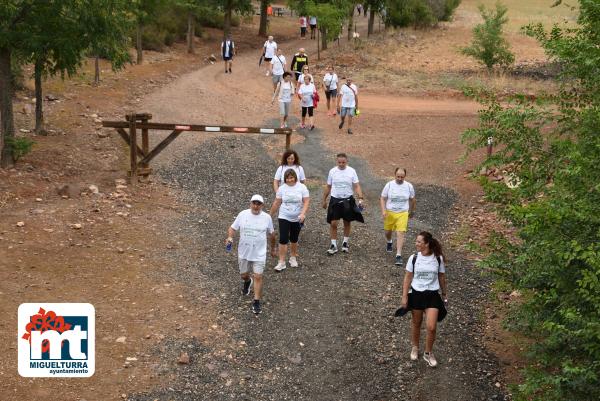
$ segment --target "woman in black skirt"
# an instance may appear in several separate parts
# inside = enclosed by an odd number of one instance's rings
[[[432,352],[432,348],[435,340],[437,322],[445,316],[446,310],[444,305],[447,301],[447,286],[446,282],[444,258],[441,244],[429,232],[423,231],[417,237],[415,245],[417,252],[408,258],[403,284],[403,293],[401,307],[410,309],[412,316],[411,339],[412,347],[410,356],[411,360],[418,360],[420,336],[420,330],[423,319],[423,315],[425,311],[427,333],[426,338],[425,351],[422,358],[432,367],[437,366],[437,362]]]

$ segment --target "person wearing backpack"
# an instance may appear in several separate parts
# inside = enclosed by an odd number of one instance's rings
[[[401,309],[410,310],[412,315],[411,338],[412,349],[411,347],[410,360],[418,360],[419,352],[420,332],[424,312],[426,319],[426,327],[427,331],[425,349],[422,357],[430,367],[437,367],[437,361],[433,354],[432,350],[436,334],[437,322],[442,320],[446,315],[447,291],[444,257],[442,247],[439,241],[433,237],[431,233],[424,231],[417,236],[415,244],[417,252],[409,257],[403,282]]]
[[[326,73],[323,79],[323,81],[327,103],[327,116],[335,116],[336,112],[334,107],[331,111],[331,99],[335,100],[337,97],[337,91],[338,77],[334,70],[334,65],[329,65],[326,70]]]
[[[340,87],[337,97],[337,110],[340,115],[341,119],[339,126],[340,131],[343,128],[346,116],[348,116],[348,128],[347,133],[352,135],[352,119],[358,107],[358,98],[357,94],[358,90],[356,85],[352,83],[352,79],[350,77],[342,79],[346,79],[346,83]]]

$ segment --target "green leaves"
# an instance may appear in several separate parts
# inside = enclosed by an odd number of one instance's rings
[[[485,107],[479,112],[480,126],[462,134],[469,153],[484,146],[488,137],[492,136],[497,150],[482,166],[498,168],[518,180],[519,186],[510,188],[502,182],[483,181],[487,197],[497,203],[500,215],[507,219],[517,230],[516,238],[493,237],[487,248],[489,255],[481,264],[498,277],[526,295],[514,314],[513,327],[536,340],[529,348],[531,366],[524,372],[525,382],[516,389],[516,400],[583,400],[600,399],[600,170],[597,165],[600,158],[600,85],[597,78],[600,61],[600,4],[595,1],[581,0],[579,26],[574,29],[563,29],[556,26],[548,33],[539,25],[527,26],[524,31],[538,39],[550,57],[563,66],[559,81],[560,92],[542,102],[533,102],[518,96],[501,102],[487,91],[472,92]]]

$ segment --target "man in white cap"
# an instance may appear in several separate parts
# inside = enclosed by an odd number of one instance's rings
[[[256,194],[252,196],[250,208],[243,211],[238,214],[235,220],[228,230],[228,237],[225,244],[231,244],[236,231],[240,230],[240,237],[238,247],[238,260],[241,277],[243,281],[242,286],[242,295],[249,295],[253,282],[254,284],[254,299],[252,305],[252,311],[258,315],[261,311],[260,299],[262,294],[263,274],[266,261],[267,245],[267,235],[270,239],[271,245],[271,254],[274,258],[276,255],[275,243],[276,239],[274,232],[273,222],[271,216],[263,211],[264,200],[261,195]],[[253,277],[250,276],[250,269],[252,269]]]

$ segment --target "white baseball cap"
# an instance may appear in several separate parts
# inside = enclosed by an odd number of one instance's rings
[[[262,196],[258,194],[252,195],[251,202],[256,201],[257,201],[264,204],[264,200]]]

